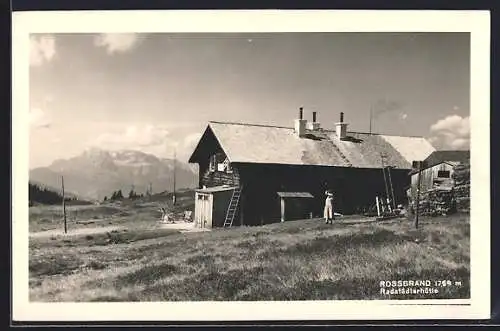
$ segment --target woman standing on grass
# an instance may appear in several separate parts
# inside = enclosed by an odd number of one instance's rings
[[[328,224],[333,224],[334,217],[333,202],[333,194],[330,189],[325,192],[326,196],[325,205],[324,209],[324,213],[325,223]]]

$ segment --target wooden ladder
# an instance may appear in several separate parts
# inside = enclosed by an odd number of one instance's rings
[[[242,188],[240,185],[233,190],[233,193],[227,210],[225,219],[223,227],[231,227],[233,223],[235,216],[236,216],[240,200]]]
[[[387,199],[389,199],[392,204],[392,207],[389,203],[389,208],[394,209],[396,208],[395,201],[394,192],[390,170],[390,165],[385,163],[385,159],[387,158],[387,154],[381,153],[381,157],[382,169],[384,178],[384,182],[385,186]]]

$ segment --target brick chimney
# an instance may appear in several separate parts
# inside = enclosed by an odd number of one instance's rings
[[[335,125],[336,129],[336,133],[339,139],[343,140],[344,139],[347,137],[347,129],[348,123],[345,123],[344,120],[344,114],[342,111],[340,114],[340,122],[336,123]]]
[[[313,131],[317,130],[320,128],[320,124],[321,123],[317,122],[317,112],[313,112],[312,115],[312,122],[307,122],[306,128]]]
[[[295,133],[300,137],[302,137],[305,135],[306,127],[307,120],[303,119],[303,107],[300,107],[299,112],[299,118],[297,119],[295,119],[294,128]]]

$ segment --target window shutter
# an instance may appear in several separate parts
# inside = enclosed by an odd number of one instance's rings
[[[209,170],[212,172],[216,170],[216,155],[213,155],[210,157]]]

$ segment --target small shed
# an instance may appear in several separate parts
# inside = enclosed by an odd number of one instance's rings
[[[281,202],[281,222],[288,220],[310,218],[312,211],[311,200],[314,196],[310,192],[276,192],[280,198]]]
[[[467,163],[470,159],[470,152],[467,150],[455,151],[436,151],[430,154],[424,161],[424,165],[420,172],[420,192],[426,192],[438,187],[444,189],[454,186],[453,174],[455,166],[461,163]],[[411,199],[415,199],[418,182],[418,173],[417,169],[413,169],[410,173],[411,181],[411,186],[409,194]]]
[[[203,228],[222,227],[224,222],[228,207],[235,187],[233,186],[219,186],[199,189],[195,190],[195,201],[194,224],[195,227]]]

